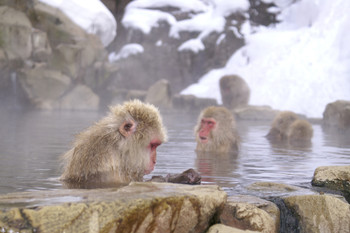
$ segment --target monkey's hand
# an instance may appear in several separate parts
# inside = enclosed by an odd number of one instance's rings
[[[190,184],[194,185],[202,183],[201,182],[201,176],[198,172],[191,168],[179,174],[172,175],[168,174],[166,178],[166,181],[171,183]]]

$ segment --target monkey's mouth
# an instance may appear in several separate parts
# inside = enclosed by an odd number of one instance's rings
[[[205,143],[204,144],[208,142],[208,137],[199,136],[201,137],[199,137],[201,143]]]

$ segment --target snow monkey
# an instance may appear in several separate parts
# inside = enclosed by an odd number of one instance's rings
[[[269,132],[266,136],[269,140],[274,140],[278,141],[282,140],[287,139],[287,131],[289,127],[292,123],[298,119],[298,116],[294,113],[290,111],[283,111],[279,113],[278,113],[276,117],[274,119],[272,123],[271,128]]]
[[[295,144],[305,142],[310,142],[312,137],[313,137],[313,130],[312,126],[308,121],[300,119],[298,119],[291,124],[287,132],[288,139],[290,143]]]
[[[62,180],[69,184],[94,183],[127,183],[133,181],[142,181],[145,174],[151,173],[154,169],[156,162],[156,151],[157,147],[167,140],[166,130],[163,125],[159,110],[150,104],[145,104],[138,100],[134,100],[110,108],[110,112],[107,116],[96,123],[86,130],[77,135],[72,148],[63,155],[64,165],[64,171],[61,177]],[[186,171],[182,174],[188,174],[190,180],[194,179],[197,183],[200,178],[199,173]]]
[[[290,111],[283,111],[278,114],[273,121],[271,128],[269,132],[266,136],[269,140],[276,141],[287,141],[290,143],[300,142],[302,141],[307,142],[305,141],[310,141],[313,135],[313,130],[311,125],[308,121],[300,119],[298,117],[296,114]]]
[[[236,125],[235,120],[233,115],[227,108],[223,107],[212,106],[205,109],[200,113],[197,124],[195,128],[195,133],[197,144],[196,150],[199,151],[226,153],[230,151],[237,151],[239,146],[239,137],[236,129]]]

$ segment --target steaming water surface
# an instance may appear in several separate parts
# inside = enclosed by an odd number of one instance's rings
[[[339,165],[348,165],[350,160],[350,138],[342,136],[325,133],[320,125],[313,125],[314,135],[311,146],[307,148],[293,148],[287,145],[271,145],[264,137],[269,130],[270,122],[237,122],[242,142],[239,154],[226,156],[197,155],[194,149],[196,145],[193,133],[193,129],[196,122],[197,114],[173,113],[162,112],[164,123],[168,129],[169,141],[159,147],[156,168],[151,175],[144,177],[149,178],[153,175],[165,175],[169,173],[180,173],[189,168],[194,168],[200,172],[204,184],[220,184],[229,194],[250,193],[244,188],[255,182],[274,182],[309,187],[314,171],[318,166]],[[75,135],[103,117],[105,113],[83,112],[18,112],[0,111],[0,190],[1,194],[21,191],[61,189],[62,185],[57,179],[60,174],[59,156],[68,150]]]

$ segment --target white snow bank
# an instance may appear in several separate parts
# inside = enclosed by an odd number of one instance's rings
[[[238,74],[246,80],[251,89],[250,105],[268,105],[281,110],[291,110],[312,117],[321,117],[326,105],[338,99],[350,100],[350,42],[350,35],[348,31],[350,24],[350,1],[344,0],[304,0],[284,10],[281,16],[283,22],[275,28],[259,28],[257,33],[245,36],[247,45],[236,52],[229,60],[224,68],[212,71],[202,77],[198,83],[190,86],[180,93],[185,94],[193,94],[199,97],[207,97],[216,98],[221,104],[221,98],[218,81],[224,74]],[[307,14],[300,14],[300,12],[307,12]]]
[[[191,50],[196,53],[200,50],[204,49],[204,44],[200,41],[212,32],[222,32],[226,23],[225,16],[237,11],[249,9],[249,2],[246,0],[237,0],[233,1],[219,0],[208,1],[190,0],[183,1],[181,0],[175,0],[171,1],[167,0],[136,0],[128,4],[122,23],[125,27],[130,28],[138,29],[146,34],[150,33],[151,29],[159,26],[159,22],[164,21],[170,25],[169,37],[178,38],[181,31],[199,32],[199,36],[183,43],[178,49],[180,51],[187,50]],[[178,21],[170,14],[160,10],[150,9],[151,8],[172,7],[177,8],[184,12],[192,12],[191,18]]]
[[[117,54],[114,52],[113,51],[110,55],[109,53],[109,61],[112,62],[129,57],[131,55],[135,55],[139,53],[143,53],[144,51],[144,49],[142,45],[134,43],[130,44],[127,44],[123,46],[120,50],[118,54]]]

